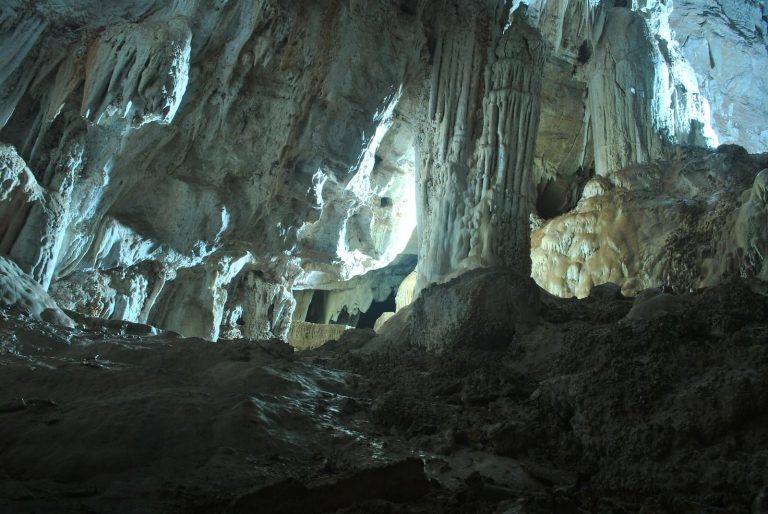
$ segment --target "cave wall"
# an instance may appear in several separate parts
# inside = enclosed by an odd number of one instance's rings
[[[735,0],[719,0],[703,3],[692,0],[676,0],[670,14],[669,23],[681,55],[696,72],[695,77],[702,95],[707,99],[711,107],[712,124],[720,144],[739,144],[752,153],[765,152],[768,147],[768,132],[765,121],[768,110],[765,93],[768,86],[764,71],[768,63],[767,41],[768,29],[766,18],[768,7],[764,1],[746,2]]]
[[[672,158],[678,145],[740,144],[752,152],[766,151],[767,84],[760,73],[768,62],[764,5],[745,0],[520,1],[382,0],[163,2],[5,1],[0,9],[0,254],[10,257],[64,307],[93,315],[153,324],[188,335],[204,337],[287,337],[297,303],[292,290],[335,290],[335,308],[368,301],[350,280],[390,266],[401,255],[419,255],[415,291],[478,267],[502,265],[532,273],[557,294],[583,294],[583,288],[617,276],[611,271],[566,281],[573,258],[563,242],[541,244],[553,235],[594,229],[552,229],[573,222],[586,204],[616,202],[613,195],[594,195],[605,185],[634,170],[642,177]],[[740,197],[755,183],[759,162],[748,178],[728,184],[721,218],[745,225],[762,211]],[[712,269],[762,267],[757,236],[744,228],[738,264],[726,265],[727,248],[691,259]],[[627,250],[617,262],[646,273],[640,284],[660,282],[668,266],[656,266],[657,257]],[[634,211],[638,228],[658,218],[677,220],[652,200]],[[682,198],[666,180],[644,189],[648,195]],[[711,189],[682,196],[704,206]],[[725,272],[701,273],[695,279],[708,284]],[[667,221],[669,232],[691,229],[689,223]],[[409,272],[391,277],[390,292]],[[360,291],[372,291],[383,284],[366,283]]]
[[[388,2],[139,2],[66,2],[4,3],[0,17],[0,53],[4,64],[0,79],[0,135],[4,180],[2,251],[51,292],[62,306],[96,315],[151,323],[186,334],[215,339],[222,333],[249,337],[286,336],[293,306],[291,287],[320,287],[385,267],[405,249],[415,226],[412,127],[398,109],[403,86],[419,61],[424,40],[419,12]]]

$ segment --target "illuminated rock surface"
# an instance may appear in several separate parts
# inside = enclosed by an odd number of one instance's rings
[[[192,336],[285,337],[292,314],[291,289],[320,288],[384,267],[405,251],[416,223],[412,120],[401,112],[402,87],[419,62],[424,41],[418,16],[386,3],[355,2],[332,9],[317,5],[276,2],[228,2],[219,6],[147,1],[128,5],[67,2],[3,5],[0,54],[4,64],[0,79],[0,130],[4,170],[18,178],[2,183],[4,217],[3,250],[69,308],[91,314],[159,325]],[[362,69],[361,54],[388,65]],[[268,318],[268,312],[280,313],[286,321]]]
[[[0,17],[0,137],[4,177],[0,207],[4,214],[1,249],[66,307],[86,314],[151,324],[197,337],[285,337],[294,316],[292,291],[354,289],[343,282],[389,265],[401,255],[419,255],[416,291],[481,266],[511,265],[525,274],[529,265],[529,214],[550,218],[573,210],[589,178],[665,158],[669,145],[739,144],[754,152],[766,150],[767,85],[760,72],[768,63],[762,7],[745,1],[721,0],[704,7],[698,2],[542,0],[501,4],[479,0],[436,7],[431,1],[292,3],[268,1],[217,3],[135,1],[131,2],[6,2]],[[324,324],[346,311],[364,311],[397,288],[393,284],[367,301],[361,294],[337,296]],[[642,268],[653,264],[637,261],[624,264]]]
[[[737,277],[765,279],[768,204],[764,200],[767,171],[759,171],[768,165],[768,155],[749,157],[738,149],[725,149],[719,153],[710,153],[692,149],[669,160],[660,160],[650,165],[630,167],[587,182],[578,205],[570,212],[543,224],[532,233],[533,278],[545,289],[555,295],[587,297],[593,286],[609,282],[620,285],[624,294],[633,295],[649,287],[668,286],[680,292],[712,285]]]
[[[69,327],[75,326],[73,321],[58,307],[56,303],[39,284],[23,273],[15,263],[4,258],[0,257],[0,303],[3,308],[17,311],[27,315],[38,321],[47,321]]]

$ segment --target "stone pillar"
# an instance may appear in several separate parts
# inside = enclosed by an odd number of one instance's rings
[[[447,23],[453,29],[444,31],[436,43],[428,114],[429,122],[421,138],[419,166],[417,170],[417,195],[420,237],[418,290],[431,283],[445,280],[466,270],[486,266],[504,265],[513,267],[523,274],[530,274],[529,214],[535,197],[531,176],[540,109],[540,94],[545,51],[539,32],[525,24],[522,14],[508,26],[501,10],[494,13],[457,13],[453,16],[466,15],[469,21],[463,25]],[[467,30],[456,32],[456,26],[466,26]]]

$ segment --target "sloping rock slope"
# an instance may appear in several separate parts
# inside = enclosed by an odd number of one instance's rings
[[[0,506],[7,512],[305,512],[520,513],[574,512],[763,513],[768,482],[768,298],[765,284],[732,283],[679,295],[650,289],[633,300],[623,297],[618,286],[600,286],[585,300],[563,300],[536,291],[529,279],[494,269],[470,273],[434,290],[445,299],[481,285],[494,286],[515,315],[505,324],[489,313],[489,331],[476,330],[478,319],[465,320],[460,312],[483,313],[486,299],[469,295],[465,306],[446,301],[446,318],[457,307],[456,324],[444,329],[441,341],[419,339],[432,319],[418,304],[430,302],[430,290],[387,322],[382,334],[352,330],[320,350],[295,354],[286,343],[209,342],[166,334],[154,336],[104,329],[65,329],[4,314],[0,320],[0,446]]]

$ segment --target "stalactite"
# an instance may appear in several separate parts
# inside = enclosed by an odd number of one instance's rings
[[[190,333],[214,338],[227,310],[238,272],[218,274],[217,267],[227,256],[249,254],[284,289],[349,289],[340,282],[392,264],[398,254],[420,253],[415,291],[481,266],[502,265],[527,273],[529,213],[541,225],[578,207],[579,197],[591,178],[659,159],[670,144],[715,144],[713,126],[747,149],[762,149],[765,81],[750,71],[766,64],[764,20],[754,2],[732,0],[720,15],[696,11],[699,0],[618,2],[603,0],[433,0],[294,2],[272,0],[215,2],[138,0],[131,2],[10,0],[0,10],[0,141],[12,149],[32,180],[0,183],[0,254],[9,256],[44,286],[51,282],[67,305],[82,305],[75,289],[104,290],[104,298],[121,299],[122,307],[99,305],[99,310],[183,328],[188,322],[188,299],[204,321]],[[251,334],[272,323],[281,310],[267,294],[253,306]],[[147,265],[170,270],[162,288],[142,286]],[[419,233],[410,239],[415,211]]]

